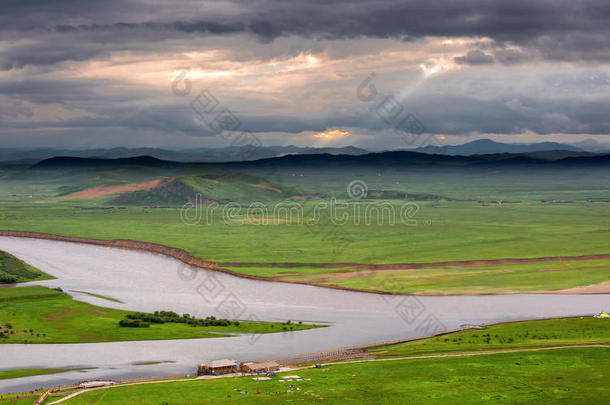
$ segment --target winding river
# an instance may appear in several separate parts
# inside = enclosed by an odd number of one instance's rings
[[[218,317],[236,315],[241,319],[286,320],[322,323],[329,323],[330,327],[298,332],[288,332],[254,336],[248,335],[225,338],[78,344],[26,345],[0,344],[0,369],[23,368],[91,368],[86,370],[0,381],[0,393],[13,392],[101,378],[129,378],[193,373],[198,363],[220,358],[231,358],[241,361],[297,355],[342,347],[421,336],[440,329],[447,330],[456,328],[463,324],[545,317],[590,314],[601,310],[609,303],[606,295],[510,295],[419,297],[389,296],[336,290],[303,285],[258,281],[193,268],[168,257],[151,253],[75,243],[24,238],[0,237],[1,248],[58,279],[27,283],[62,288],[78,300],[105,307],[143,311],[168,310],[200,316],[214,315]],[[69,290],[79,290],[115,298],[124,303],[117,303]],[[134,364],[157,361],[166,363],[149,365]]]

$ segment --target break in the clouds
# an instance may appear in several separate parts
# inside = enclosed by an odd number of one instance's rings
[[[310,145],[351,144],[389,148],[403,146],[392,130],[392,123],[382,118],[378,103],[391,95],[405,112],[415,115],[427,133],[455,138],[492,135],[524,141],[550,137],[603,137],[609,134],[610,4],[604,1],[493,1],[479,0],[422,2],[385,0],[333,1],[117,1],[4,1],[0,7],[0,139],[4,146],[181,146],[222,145],[224,140],[199,122],[190,104],[204,88],[237,117],[242,128],[256,133],[263,142]],[[368,76],[378,97],[366,102],[356,92]],[[177,78],[183,78],[183,91],[171,90]]]

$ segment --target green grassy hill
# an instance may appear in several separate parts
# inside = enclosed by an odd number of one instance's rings
[[[271,184],[261,177],[229,172],[220,174],[196,174],[164,180],[157,186],[151,189],[131,192],[122,194],[112,199],[112,204],[147,205],[174,205],[183,204],[190,201],[194,201],[197,195],[201,195],[203,199],[219,203],[258,201],[273,201],[292,197],[305,193],[296,187],[279,184]]]

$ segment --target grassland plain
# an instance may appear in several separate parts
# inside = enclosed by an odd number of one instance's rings
[[[22,261],[18,259],[6,252],[0,250],[0,284],[8,284],[36,280],[43,280],[52,279],[54,278],[44,273]]]
[[[608,201],[610,195],[607,168],[556,168],[533,166],[527,169],[510,169],[505,167],[437,168],[433,165],[406,168],[396,167],[368,166],[343,167],[337,165],[321,167],[302,166],[277,170],[278,181],[307,190],[340,198],[346,198],[346,186],[351,181],[357,179],[366,183],[369,191],[394,191],[404,193],[410,197],[427,196],[421,199],[456,201],[480,201],[495,202],[500,200],[505,201],[521,202],[570,200],[575,201]],[[236,168],[240,170],[248,170],[254,174],[264,176],[268,170],[264,166],[260,168]]]
[[[1,203],[0,229],[29,231],[106,240],[113,239],[131,239],[182,248],[195,257],[218,262],[238,273],[267,276],[346,287],[398,292],[435,293],[441,290],[450,293],[467,293],[554,290],[600,283],[610,279],[605,262],[581,262],[545,263],[538,267],[531,264],[505,267],[501,265],[484,267],[431,269],[420,273],[398,272],[357,274],[348,268],[346,276],[336,277],[342,269],[326,267],[325,263],[423,263],[448,261],[604,254],[609,253],[610,216],[608,203],[571,202],[554,204],[538,202],[510,204],[481,205],[475,202],[419,201],[416,226],[372,222],[367,226],[362,217],[359,226],[352,221],[339,227],[322,218],[318,225],[309,226],[273,221],[265,225],[258,222],[238,221],[247,217],[245,212],[227,224],[222,220],[222,206],[216,209],[210,222],[188,226],[180,220],[180,209],[133,207],[121,208],[101,207],[90,202],[77,205],[66,203],[39,204]],[[370,287],[371,276],[377,278],[393,276],[400,281],[394,287],[381,283],[374,288]],[[291,263],[290,268],[272,267],[271,263]],[[311,212],[314,202],[304,202],[304,212]],[[386,200],[398,209],[403,202]],[[234,248],[243,245],[247,240],[247,248]],[[243,265],[231,267],[232,262]]]
[[[447,266],[426,266],[412,270],[405,265],[405,269],[369,270],[358,266],[334,270],[337,272],[322,271],[318,268],[315,273],[289,278],[289,268],[282,268],[287,272],[280,276],[285,279],[298,280],[303,279],[310,283],[360,290],[377,290],[386,292],[431,295],[497,294],[516,292],[562,291],[575,286],[581,286],[606,282],[610,279],[610,259],[598,260],[559,260],[512,264],[503,263],[482,265],[470,264]],[[274,270],[279,272],[283,269],[275,266]]]
[[[328,365],[318,369],[305,369],[283,374],[299,376],[287,380],[281,379],[282,374],[267,381],[253,381],[251,377],[135,385],[90,391],[67,400],[65,404],[134,404],[251,403],[274,404],[284,402],[317,402],[336,404],[433,404],[443,403],[466,404],[489,402],[505,404],[556,403],[584,404],[610,400],[610,391],[606,383],[610,373],[610,348],[575,348],[516,353],[500,353],[472,356],[383,361]],[[47,403],[57,399],[51,396]]]
[[[38,391],[33,391],[25,393],[0,395],[0,405],[30,405],[39,398],[44,391],[40,391],[36,390]]]
[[[232,333],[269,333],[287,330],[300,330],[315,327],[314,325],[298,324],[284,325],[279,322],[242,322],[228,326],[200,326],[194,327],[181,323],[153,324],[146,328],[121,327],[118,322],[131,312],[99,307],[73,300],[70,296],[60,291],[39,286],[0,288],[0,321],[4,337],[0,337],[0,343],[77,343],[145,340],[183,339],[190,338],[208,338],[228,336]]]
[[[456,353],[476,351],[548,347],[594,344],[610,344],[610,320],[587,316],[511,322],[490,325],[483,329],[469,329],[452,333],[390,345],[367,348],[368,352],[378,357],[395,357],[447,353]]]
[[[609,280],[606,261],[542,263],[538,268],[534,264],[437,267],[405,271],[363,272],[354,267],[338,268],[325,265],[339,263],[426,263],[469,260],[610,254],[610,188],[605,167],[562,167],[535,165],[530,169],[511,169],[505,166],[447,167],[435,169],[433,165],[402,167],[356,165],[352,167],[314,165],[273,169],[265,165],[199,166],[172,169],[157,167],[119,167],[107,169],[20,170],[0,172],[0,229],[27,231],[97,239],[131,239],[185,249],[189,254],[207,261],[215,261],[237,273],[346,288],[429,294],[447,294],[555,290],[601,283]],[[49,202],[94,187],[115,186],[158,180],[178,179],[210,200],[240,201],[241,211],[226,222],[221,214],[226,205],[215,207],[209,224],[204,218],[194,226],[182,223],[179,203],[159,204],[164,191],[153,195],[146,189],[122,196]],[[416,226],[408,226],[397,220],[393,226],[386,216],[380,223],[363,209],[342,226],[333,225],[324,212],[318,225],[299,225],[271,212],[275,204],[292,201],[303,205],[304,219],[311,219],[314,205],[328,200],[331,195],[350,206],[387,203],[397,212],[406,201],[417,205]],[[369,197],[359,202],[346,199],[346,185],[356,178],[368,184]],[[247,213],[245,207],[259,198],[269,209],[269,215]],[[300,190],[323,200],[305,201],[290,199]],[[273,170],[273,181],[263,177]],[[167,195],[175,195],[173,187]]]
[[[132,239],[184,248],[192,255],[220,262],[284,262],[307,263],[347,262],[376,263],[433,262],[449,260],[495,259],[513,257],[565,256],[602,253],[607,253],[610,218],[607,204],[566,204],[546,205],[541,203],[487,206],[471,203],[420,203],[417,226],[381,224],[373,223],[369,225],[348,223],[336,228],[350,238],[348,247],[337,252],[324,236],[331,224],[324,220],[308,229],[301,225],[277,222],[266,225],[245,222],[225,223],[221,214],[222,208],[216,209],[210,225],[203,222],[192,226],[186,225],[181,221],[179,209],[148,208],[98,209],[94,206],[77,207],[66,203],[50,205],[23,204],[3,205],[0,216],[0,229],[29,231],[101,239]],[[249,240],[249,249],[234,249],[245,240]],[[399,209],[400,203],[388,201]]]
[[[464,404],[488,402],[505,404],[548,403],[570,403],[581,404],[607,401],[610,397],[610,389],[605,382],[610,376],[610,348],[602,345],[610,343],[610,325],[608,320],[594,318],[589,316],[504,323],[492,325],[483,330],[466,330],[404,343],[369,348],[368,352],[378,358],[374,361],[336,363],[325,365],[320,369],[312,368],[286,372],[266,381],[255,381],[250,377],[174,382],[168,381],[152,384],[129,385],[87,392],[67,400],[65,404],[116,404],[122,403],[145,404],[238,403],[320,402],[328,403],[415,404],[455,403]],[[57,400],[68,392],[50,397],[46,403]],[[451,356],[410,358],[404,357],[428,355]],[[576,345],[596,344],[601,346],[587,347],[572,347]],[[503,350],[525,350],[520,352],[500,352]],[[299,375],[292,378],[281,378],[288,375]]]
[[[373,347],[366,350],[377,360],[354,363],[336,363],[325,365],[320,369],[304,369],[282,373],[268,381],[255,381],[250,377],[174,382],[163,380],[159,383],[121,386],[84,393],[64,402],[68,404],[129,404],[256,403],[269,403],[305,401],[330,403],[415,404],[452,403],[463,404],[488,402],[508,404],[519,403],[603,403],[610,399],[610,389],[605,382],[610,376],[610,347],[603,346],[610,343],[610,321],[589,316],[503,323],[492,325],[482,330],[467,330],[398,344]],[[50,403],[74,391],[69,391],[51,396],[45,403]],[[16,395],[0,397],[0,404],[11,404]],[[284,379],[280,377],[296,374],[300,377]],[[411,357],[432,355],[452,357]]]
[[[0,370],[0,379],[9,379],[40,375],[60,373],[70,371],[81,370],[83,369],[73,368],[71,369],[22,369],[4,370]]]

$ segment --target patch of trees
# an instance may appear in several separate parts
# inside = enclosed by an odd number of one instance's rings
[[[150,323],[142,321],[135,319],[124,319],[119,322],[120,327],[149,327]]]
[[[148,327],[152,324],[177,323],[182,323],[187,324],[193,327],[212,326],[228,326],[232,325],[239,326],[239,321],[231,321],[227,319],[218,319],[214,316],[210,316],[205,318],[197,318],[187,314],[180,315],[172,311],[156,311],[153,313],[148,313],[138,312],[127,314],[124,319],[119,322],[119,325],[125,327]]]
[[[0,338],[8,338],[10,334],[15,334],[15,330],[13,328],[12,324],[8,323],[7,322],[4,326],[0,325]]]
[[[18,281],[17,277],[11,275],[5,274],[0,272],[0,283],[5,284],[13,284],[17,282]]]

